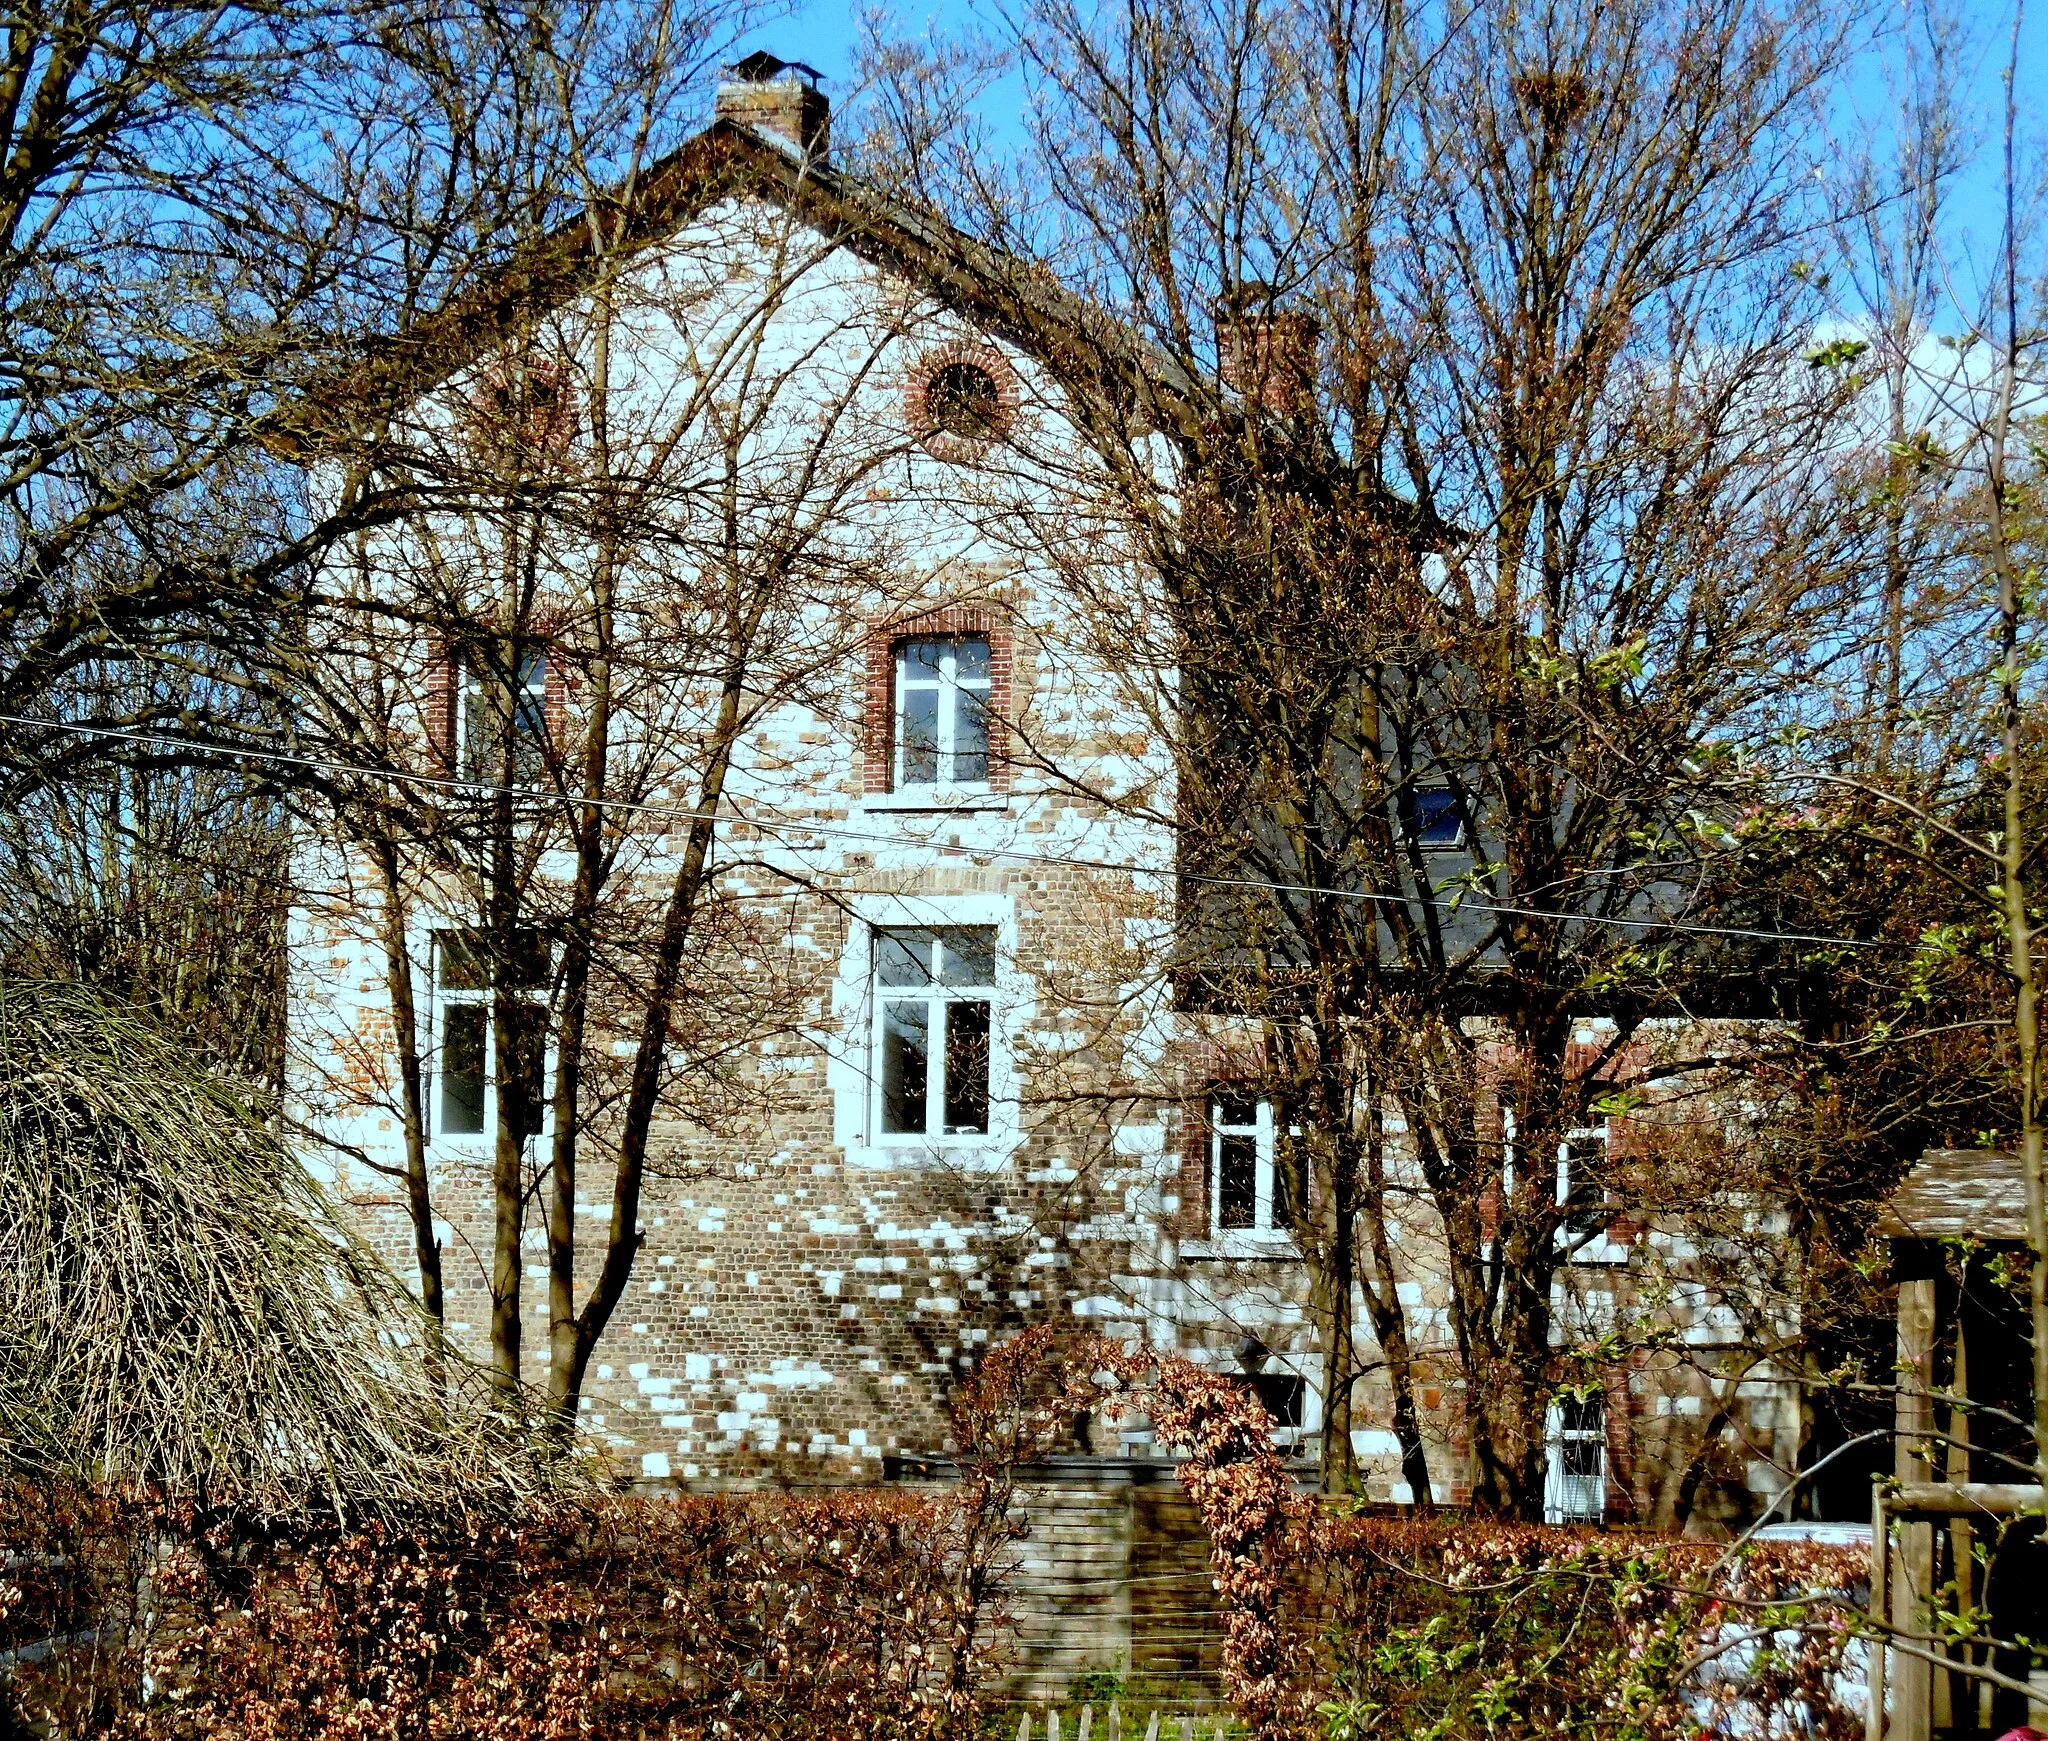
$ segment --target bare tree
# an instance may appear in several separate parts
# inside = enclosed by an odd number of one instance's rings
[[[621,58],[641,79],[632,103],[594,44],[561,37],[537,46],[552,72],[526,99],[543,108],[586,197],[573,224],[532,237],[489,303],[490,340],[449,350],[335,441],[347,488],[406,500],[407,511],[331,565],[295,657],[310,724],[327,746],[337,901],[376,913],[395,1045],[369,1080],[404,1132],[402,1173],[429,1308],[449,1285],[436,1231],[449,1212],[428,1145],[457,1112],[489,1146],[491,1354],[508,1397],[523,1379],[526,1228],[538,1219],[547,1249],[547,1405],[559,1426],[572,1423],[588,1364],[634,1273],[648,1180],[687,1165],[681,1132],[741,1129],[775,1108],[780,1089],[755,1060],[779,1036],[811,1027],[831,968],[792,942],[799,894],[825,899],[782,812],[793,768],[760,745],[764,724],[803,711],[845,736],[849,672],[893,616],[973,593],[977,581],[911,563],[918,510],[899,473],[909,443],[887,372],[893,347],[934,314],[924,297],[840,284],[836,242],[798,212],[808,164],[719,132],[652,162],[670,85],[701,75],[704,44],[680,12],[645,15]],[[787,184],[778,196],[703,215],[737,152]],[[421,1019],[433,985],[473,992],[461,1036]],[[596,1246],[578,1234],[596,1183],[607,1209]],[[616,125],[638,142],[616,159],[594,145]],[[766,818],[747,801],[773,776],[777,811]],[[764,828],[752,853],[729,844],[749,824]],[[608,119],[580,121],[584,91]]]
[[[1359,1279],[1393,1386],[1410,1483],[1426,1493],[1403,1312],[1384,1255],[1423,1226],[1439,1241],[1482,1496],[1528,1515],[1542,1505],[1546,1404],[1574,1367],[1551,1313],[1552,1282],[1625,1178],[1582,1160],[1563,1193],[1551,1157],[1686,1063],[1643,1041],[1646,1020],[1688,1012],[1722,963],[1684,925],[1731,857],[1717,764],[1790,725],[1856,635],[1862,513],[1829,448],[1852,389],[1802,361],[1825,302],[1799,263],[1811,221],[1812,103],[1841,54],[1839,26],[1807,9],[1712,1],[1593,9],[1135,8],[1108,18],[1057,4],[1035,9],[1015,39],[1040,93],[1039,208],[1006,219],[1151,346],[1149,360],[1075,346],[1068,373],[1094,414],[1092,459],[1058,513],[1020,533],[1057,552],[1135,712],[1173,746],[1173,789],[1104,794],[1078,769],[1047,771],[1175,829],[1184,881],[1177,973],[1211,1030],[1255,1037],[1255,1079],[1284,1104],[1313,1207],[1299,1222],[1329,1358],[1326,1474],[1343,1479],[1352,1279]],[[939,153],[898,153],[929,198],[951,197]],[[1104,578],[1135,566],[1159,576],[1163,611]]]

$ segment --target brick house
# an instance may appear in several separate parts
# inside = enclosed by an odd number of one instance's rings
[[[1227,1023],[1181,1011],[1151,957],[1175,896],[1173,831],[1136,804],[1091,803],[1052,763],[1170,810],[1171,780],[1140,719],[1117,714],[1051,565],[1006,536],[1005,490],[1060,488],[1057,455],[1081,451],[1039,348],[1102,322],[1046,290],[1025,318],[988,254],[834,173],[823,151],[828,110],[808,70],[758,56],[727,74],[715,124],[651,174],[650,217],[610,295],[631,298],[619,406],[685,408],[644,427],[716,427],[707,454],[788,479],[840,468],[785,591],[775,674],[756,682],[722,793],[715,872],[726,928],[687,968],[702,1063],[663,1106],[630,1276],[587,1372],[580,1417],[589,1435],[647,1483],[881,1479],[892,1461],[945,1450],[947,1388],[981,1348],[1044,1316],[1189,1354],[1256,1383],[1290,1444],[1319,1431],[1322,1377],[1272,1105],[1229,1091]],[[521,1242],[526,1378],[546,1377],[544,1182],[558,937],[542,911],[562,873],[542,848],[527,869],[532,960],[479,964],[480,884],[450,847],[409,882],[400,923],[417,1056],[419,1121],[452,1333],[480,1351],[492,1307],[493,1175],[509,1120],[535,1207]],[[393,895],[366,870],[364,842],[341,830],[304,841],[292,960],[292,1109],[313,1157],[403,1274],[415,1263],[390,948]],[[396,613],[410,630],[347,648],[387,707],[383,743],[429,777],[428,795],[489,794],[489,755],[537,785],[568,772],[592,717],[570,562],[523,593],[508,657],[471,656],[424,606]],[[424,386],[416,421],[457,449],[466,423],[512,420],[531,449],[566,445],[586,378],[589,280],[572,269],[518,307],[519,353],[492,328]],[[1636,1366],[1552,1419],[1554,1510],[1560,1518],[1643,1515],[1685,1423],[1711,1409],[1695,1377]],[[640,854],[623,887],[658,882],[704,803],[682,770],[702,736],[695,670],[659,590],[684,583],[650,559],[635,622],[644,720],[670,705],[679,723],[608,825]],[[1403,1293],[1427,1366],[1421,1401],[1444,1499],[1467,1492],[1457,1378],[1427,1214],[1416,1210]],[[1610,1324],[1656,1229],[1620,1226],[1584,1243],[1559,1295],[1568,1326]],[[1800,1449],[1794,1394],[1764,1366],[1739,1387],[1750,1489],[1771,1492]],[[1353,1439],[1374,1498],[1408,1500],[1382,1392],[1364,1383]],[[398,535],[361,561],[368,594],[447,581]],[[1154,1449],[1143,1420],[1093,1429],[1080,1453],[1128,1461]],[[1734,1334],[1707,1299],[1675,1305],[1682,1342],[1709,1350]],[[572,1214],[596,1228],[611,1210],[602,1190],[578,1191]],[[511,1120],[515,1054],[531,1059],[530,1107]],[[1032,458],[1008,470],[983,463],[998,446]]]

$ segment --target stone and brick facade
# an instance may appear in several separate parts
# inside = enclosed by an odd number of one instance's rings
[[[592,1366],[581,1417],[588,1437],[646,1483],[881,1480],[892,1457],[945,1453],[949,1387],[989,1344],[1045,1317],[1183,1353],[1233,1371],[1255,1341],[1267,1378],[1299,1381],[1296,1440],[1318,1429],[1322,1375],[1302,1265],[1282,1232],[1235,1240],[1213,1227],[1209,1097],[1232,1079],[1228,1025],[1178,1012],[1153,952],[1174,890],[1172,829],[1042,773],[1049,763],[1088,768],[1104,787],[1171,789],[1141,719],[1116,712],[1111,674],[1091,669],[1054,567],[1037,567],[988,533],[992,487],[976,453],[931,441],[917,397],[935,365],[984,368],[1006,419],[1057,432],[1059,408],[1027,351],[903,281],[913,268],[805,229],[805,263],[843,327],[857,326],[864,297],[890,313],[864,411],[906,448],[861,499],[921,581],[915,603],[876,597],[807,686],[751,729],[720,838],[727,896],[777,901],[783,1017],[725,1064],[733,1116],[663,1124],[632,1280]],[[413,1229],[393,1172],[402,1150],[380,898],[347,841],[308,839],[293,944],[293,1109],[315,1159],[400,1274],[413,1265]],[[955,936],[994,948],[986,981],[931,994],[987,1010],[986,1114],[892,1135],[882,954],[892,935]],[[1606,1375],[1607,1512],[1648,1512],[1687,1421],[1716,1407],[1685,1363],[1637,1358]],[[488,1317],[492,1155],[486,1138],[433,1129],[429,1150],[452,1333],[480,1353]],[[1469,1493],[1469,1457],[1435,1227],[1414,1193],[1401,1292],[1420,1354],[1422,1412],[1446,1500]],[[986,719],[986,764],[954,784],[898,778],[899,668],[911,643],[956,649],[935,694],[971,693]],[[757,253],[788,183],[729,173],[644,270],[674,277],[686,249],[721,292],[742,299],[771,276]],[[1560,1284],[1563,1316],[1612,1321],[1657,1230],[1628,1227]],[[1766,1366],[1745,1381],[1753,1489],[1765,1492],[1797,1455],[1797,1403]],[[414,728],[422,768],[452,769],[456,702],[447,647],[416,648]],[[1354,1438],[1372,1498],[1406,1500],[1383,1381],[1360,1385]],[[546,1358],[545,1253],[537,1224],[527,1233],[528,1378]],[[1157,1451],[1142,1420],[1091,1426],[1087,1453],[1143,1458]],[[430,1035],[443,992],[432,980],[435,916],[415,919],[416,997]],[[545,729],[566,740],[581,728],[576,688],[550,668]],[[1680,1343],[1706,1350],[1734,1333],[1703,1303],[1677,1306]],[[678,332],[649,332],[643,376],[687,367]],[[824,127],[802,82],[773,92],[816,146]],[[576,1207],[596,1233],[611,1209],[595,1162],[590,1197]],[[783,285],[792,324],[819,318]],[[723,127],[729,142],[753,112],[736,102]]]

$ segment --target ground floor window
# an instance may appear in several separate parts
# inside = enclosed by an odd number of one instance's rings
[[[483,932],[471,929],[447,929],[434,933],[436,1024],[434,1129],[439,1136],[478,1136],[493,1128],[502,1056],[510,1100],[506,1110],[515,1133],[522,1138],[541,1132],[545,1105],[546,1012],[543,1000],[548,978],[548,949],[538,930],[518,931],[506,962],[495,962]],[[494,988],[516,992],[502,1032],[493,1033]]]
[[[1547,1469],[1545,1499],[1545,1522],[1555,1524],[1600,1524],[1605,1516],[1607,1477],[1606,1413],[1604,1399],[1597,1395],[1581,1399],[1569,1396],[1559,1398],[1550,1405],[1546,1433]]]
[[[964,926],[935,928],[878,928],[874,934],[880,1127],[884,1138],[985,1136],[990,1128],[990,1071],[996,949],[995,927]]]

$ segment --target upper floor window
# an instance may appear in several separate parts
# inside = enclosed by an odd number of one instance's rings
[[[506,1111],[515,1136],[523,1138],[541,1131],[545,1106],[546,1011],[542,999],[549,977],[548,949],[541,932],[529,928],[516,931],[506,959],[494,960],[486,934],[474,929],[437,930],[433,948],[437,1022],[435,1129],[440,1136],[481,1135],[493,1127],[497,1113],[501,1074],[508,1078]],[[492,1023],[493,991],[497,986],[516,993],[504,1028]]]
[[[520,652],[515,674],[493,669],[473,657],[461,664],[456,712],[456,765],[465,779],[494,784],[509,774],[512,784],[530,783],[543,773],[546,761],[548,668],[545,655],[536,648]],[[511,734],[508,760],[506,735]]]
[[[914,637],[897,643],[895,681],[896,788],[986,785],[989,779],[989,703],[991,684],[990,640],[986,634]]]
[[[1211,1228],[1218,1234],[1284,1235],[1292,1229],[1300,1213],[1303,1195],[1292,1155],[1283,1157],[1273,1102],[1219,1097],[1210,1106],[1211,1184]]]
[[[878,928],[874,933],[880,1126],[883,1136],[937,1138],[986,1135],[990,1128],[990,1060],[996,948],[994,927]]]
[[[975,343],[948,344],[919,358],[909,374],[907,410],[914,435],[934,458],[951,463],[974,463],[1010,435],[1015,426],[1019,404],[1019,383],[1013,370],[997,351]]]
[[[1448,849],[1460,847],[1464,842],[1464,830],[1455,792],[1446,787],[1411,787],[1404,793],[1402,804],[1404,826],[1424,849]]]

